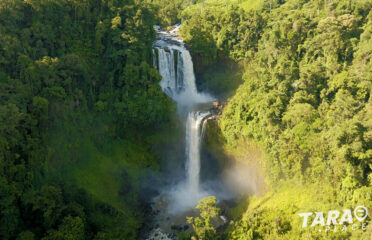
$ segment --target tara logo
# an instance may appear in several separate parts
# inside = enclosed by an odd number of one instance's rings
[[[341,212],[337,210],[333,210],[329,211],[326,217],[324,216],[323,212],[313,212],[299,213],[298,215],[303,218],[302,228],[308,227],[309,220],[310,216],[315,215],[311,223],[310,227],[321,226],[325,226],[324,232],[325,230],[326,232],[332,229],[329,227],[332,225],[334,226],[333,231],[337,233],[337,225],[342,225],[341,231],[346,231],[349,225],[351,225],[351,230],[356,231],[359,227],[364,231],[366,228],[366,224],[364,221],[368,216],[368,209],[364,206],[355,206],[353,213],[351,209],[343,209],[341,216]]]

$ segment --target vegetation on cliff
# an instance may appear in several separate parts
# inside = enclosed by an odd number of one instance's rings
[[[143,217],[138,181],[143,174],[158,167],[157,157],[152,152],[154,137],[149,137],[169,123],[174,110],[173,104],[162,92],[159,85],[160,76],[152,66],[152,43],[156,37],[153,28],[155,17],[147,5],[130,0],[88,1],[55,0],[49,1],[31,0],[27,1],[5,0],[0,3],[0,196],[0,239],[62,239],[135,239]]]
[[[218,154],[227,149],[232,153],[247,142],[258,148],[269,187],[264,197],[251,197],[231,212],[232,222],[224,232],[216,232],[208,221],[217,214],[216,199],[212,198],[201,201],[202,217],[189,219],[201,239],[368,239],[372,234],[370,219],[366,230],[319,232],[301,228],[301,219],[297,213],[351,208],[362,205],[372,209],[372,27],[372,0],[316,0],[192,0],[188,1],[150,0],[85,0],[1,0],[0,8],[0,238],[26,240],[136,239],[144,218],[140,185],[141,178],[158,169],[160,160],[155,147],[166,142],[163,131],[174,132],[172,120],[176,107],[159,87],[160,76],[152,65],[152,44],[155,39],[154,24],[170,25],[182,21],[181,34],[188,45],[202,77],[200,86],[219,96],[230,96],[213,133],[221,146],[208,142]]]
[[[297,239],[301,238],[316,239],[368,239],[371,234],[371,226],[366,230],[321,233],[301,228],[299,212],[321,211],[326,212],[332,209],[352,208],[361,205],[372,208],[372,136],[372,103],[371,99],[372,83],[371,59],[372,29],[371,1],[264,1],[259,8],[247,10],[235,5],[232,0],[230,6],[227,10],[214,5],[199,4],[185,10],[181,32],[185,40],[191,47],[193,54],[201,56],[207,64],[218,60],[221,54],[245,65],[243,81],[223,111],[219,125],[226,145],[232,148],[245,141],[257,142],[265,152],[264,164],[269,185],[273,189],[263,198],[253,199],[246,210],[227,231],[228,239]]]

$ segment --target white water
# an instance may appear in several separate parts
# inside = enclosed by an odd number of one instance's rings
[[[207,111],[190,111],[188,115],[186,123],[186,163],[185,165],[186,177],[185,181],[180,183],[168,192],[170,200],[169,204],[168,211],[173,214],[181,213],[196,206],[199,200],[210,195],[206,190],[201,188],[200,183],[200,152],[203,136],[208,118],[211,114]]]
[[[187,106],[187,109],[193,109],[197,104],[202,103],[210,102],[214,100],[210,95],[198,92],[196,85],[192,59],[190,54],[181,40],[177,38],[177,30],[179,27],[174,30],[169,32],[158,32],[159,39],[154,43],[154,65],[158,67],[159,72],[162,77],[160,84],[164,92],[175,101],[181,107]],[[173,213],[182,212],[188,209],[195,207],[198,201],[209,194],[200,187],[200,152],[201,144],[206,122],[211,114],[207,111],[197,111],[193,110],[188,112],[186,123],[186,164],[185,168],[186,174],[186,179],[169,192],[170,201],[168,210]]]
[[[200,164],[200,152],[201,142],[203,134],[205,128],[205,124],[202,124],[203,122],[206,123],[206,117],[211,114],[208,112],[190,112],[187,119],[186,128],[186,157],[187,155],[186,169],[188,185],[189,188],[188,193],[192,194],[197,196],[200,191],[199,186]]]
[[[186,49],[182,40],[175,38],[175,31],[167,33],[161,32],[162,39],[157,40],[154,44],[154,63],[158,68],[159,73],[162,77],[160,84],[164,92],[181,106],[192,106],[196,104],[210,102],[214,100],[210,95],[203,93],[198,93],[196,85],[193,64],[190,52]]]

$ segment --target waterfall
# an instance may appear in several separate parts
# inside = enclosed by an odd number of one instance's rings
[[[162,78],[160,85],[163,91],[164,92],[181,106],[192,106],[196,104],[210,102],[214,100],[210,95],[198,92],[196,85],[193,64],[191,55],[182,42],[172,42],[161,40],[155,42],[153,51],[154,55],[154,64],[157,68]]]
[[[186,123],[186,147],[186,162],[185,166],[186,176],[186,180],[178,185],[171,195],[172,200],[170,204],[172,209],[169,211],[178,212],[194,207],[201,198],[208,196],[208,194],[200,188],[200,152],[201,144],[206,122],[211,115],[209,111],[203,111],[189,110],[197,108],[197,104],[210,102],[214,100],[210,95],[198,92],[196,85],[192,59],[190,53],[184,45],[181,39],[177,39],[176,33],[177,27],[175,31],[165,32],[158,31],[158,39],[154,44],[153,48],[154,60],[154,66],[157,67],[162,79],[160,83],[162,90],[180,106],[187,106],[188,111]]]
[[[210,114],[209,112],[203,112],[193,111],[188,114],[186,126],[186,153],[187,159],[186,166],[187,180],[190,193],[198,195],[199,193],[199,185],[200,163],[200,152],[201,142],[203,135],[205,127],[206,119]]]

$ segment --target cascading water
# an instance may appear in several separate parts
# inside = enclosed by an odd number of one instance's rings
[[[186,157],[187,155],[186,170],[189,190],[188,192],[194,195],[199,196],[199,185],[200,163],[200,147],[203,134],[205,128],[206,118],[211,114],[208,112],[190,112],[188,115],[186,127]]]
[[[160,28],[155,28],[157,31],[157,40],[153,45],[154,66],[158,69],[162,77],[160,84],[163,91],[177,103],[178,107],[178,114],[186,120],[185,149],[186,160],[185,169],[186,179],[170,188],[162,189],[160,194],[154,198],[152,204],[153,216],[153,228],[147,236],[146,240],[171,240],[175,239],[174,231],[186,231],[192,227],[186,221],[186,216],[193,216],[195,212],[189,210],[195,207],[199,200],[210,195],[215,195],[220,200],[230,199],[235,196],[241,196],[242,191],[250,191],[252,178],[250,175],[246,176],[247,172],[255,176],[255,172],[249,172],[244,164],[238,164],[220,174],[226,179],[215,179],[204,182],[200,184],[201,160],[201,147],[207,121],[214,117],[212,113],[202,109],[211,108],[210,102],[215,101],[210,95],[198,92],[196,85],[192,59],[189,52],[184,45],[181,39],[176,36],[179,26],[170,31],[161,31]],[[225,216],[220,216],[220,218],[214,219],[213,223],[216,227],[224,225],[228,222]],[[229,192],[235,189],[239,186],[238,192]],[[212,169],[208,169],[208,172],[214,174]],[[248,182],[249,186],[245,185],[244,182]]]
[[[197,104],[210,102],[214,100],[210,95],[198,92],[196,85],[192,59],[190,53],[186,48],[181,40],[177,38],[175,31],[171,32],[162,32],[158,31],[158,39],[154,44],[153,48],[154,58],[154,63],[162,77],[160,84],[164,92],[175,101],[176,101],[180,108],[185,106],[188,112],[186,123],[186,181],[181,183],[171,192],[170,197],[171,198],[169,212],[180,212],[194,207],[201,198],[208,196],[208,194],[200,188],[199,180],[200,178],[200,152],[201,142],[206,122],[211,114],[209,111],[197,111],[189,109],[195,109]]]
[[[159,72],[162,77],[160,84],[164,92],[181,106],[191,106],[200,103],[210,102],[214,100],[209,94],[199,93],[196,86],[192,59],[190,53],[186,48],[182,40],[176,39],[170,34],[164,34],[160,34],[161,38],[154,43],[154,64],[158,69]]]

